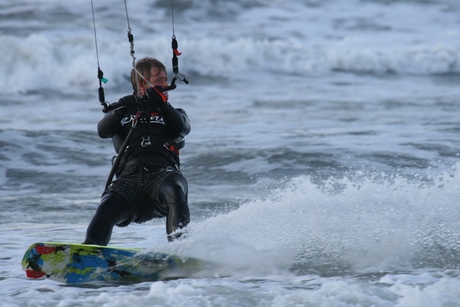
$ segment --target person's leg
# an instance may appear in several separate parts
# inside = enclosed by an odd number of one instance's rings
[[[109,191],[102,196],[100,204],[96,211],[96,212],[87,229],[86,238],[83,244],[93,244],[106,246],[110,242],[112,231],[114,226],[127,220],[130,216],[131,212],[129,204],[123,196],[115,192]]]
[[[168,236],[168,240],[171,241],[179,237],[182,234],[178,233],[172,236],[173,231],[184,228],[190,221],[190,215],[187,201],[188,187],[187,182],[181,174],[175,173],[165,178],[160,185],[159,194],[160,201],[166,203],[168,210],[166,221],[166,229]]]

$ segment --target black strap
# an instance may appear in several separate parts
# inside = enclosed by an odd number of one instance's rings
[[[112,182],[113,178],[113,177],[118,167],[131,138],[132,132],[134,128],[131,128],[127,136],[126,137],[124,142],[114,162],[113,163],[112,167],[106,182],[105,189],[106,190]]]

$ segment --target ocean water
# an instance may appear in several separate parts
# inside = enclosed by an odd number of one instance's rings
[[[81,242],[102,193],[113,153],[111,141],[97,138],[96,124],[103,115],[98,99],[97,61],[90,0],[0,0],[0,235],[0,306],[412,306],[460,306],[460,103],[460,2],[454,0],[206,0],[198,1],[174,0],[174,31],[180,47],[179,68],[191,83],[170,92],[170,103],[186,110],[192,120],[192,130],[181,153],[182,170],[189,183],[189,202],[192,218],[187,239],[168,244],[163,219],[113,230],[111,245],[144,248],[200,258],[217,263],[217,268],[189,278],[123,285],[105,284],[69,286],[46,280],[27,280],[19,264],[28,245],[40,241]],[[127,36],[128,25],[123,1],[93,0],[100,66],[109,82],[104,86],[107,101],[114,102],[131,91],[128,77],[132,63]],[[127,0],[136,58],[153,55],[171,67],[172,14],[170,0]]]

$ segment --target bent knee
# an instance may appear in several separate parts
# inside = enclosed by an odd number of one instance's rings
[[[160,195],[168,202],[175,200],[186,201],[188,190],[188,186],[186,181],[184,177],[178,174],[175,174],[168,177],[161,183],[160,188]]]

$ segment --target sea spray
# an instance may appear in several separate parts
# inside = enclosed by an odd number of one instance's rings
[[[272,270],[290,270],[299,274],[314,273],[326,275],[358,272],[412,269],[424,266],[447,268],[459,268],[460,262],[454,258],[460,251],[459,237],[460,223],[455,201],[460,195],[458,184],[460,173],[457,166],[452,173],[446,172],[430,181],[411,179],[401,176],[373,176],[357,178],[347,177],[339,179],[331,178],[321,185],[312,182],[308,176],[301,176],[291,179],[282,187],[272,190],[266,197],[246,202],[232,212],[220,214],[190,226],[189,238],[175,247],[211,261],[219,262],[235,270],[252,268],[266,271],[271,266]]]

